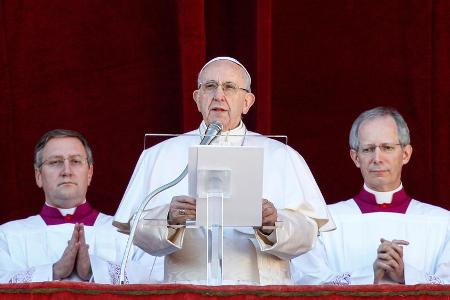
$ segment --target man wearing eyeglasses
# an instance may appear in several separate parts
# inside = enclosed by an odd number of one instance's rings
[[[309,250],[312,246],[319,232],[325,229],[324,224],[328,222],[328,213],[321,194],[307,165],[298,153],[283,144],[267,138],[261,138],[264,147],[263,196],[261,200],[262,222],[266,227],[258,229],[242,229],[224,228],[223,276],[222,284],[245,284],[256,285],[293,283],[290,271],[290,259]],[[251,78],[244,66],[235,59],[228,57],[218,57],[207,62],[198,74],[198,89],[193,92],[193,98],[203,119],[199,129],[186,135],[168,140],[144,151],[141,156],[115,217],[115,225],[124,229],[138,206],[150,192],[176,178],[186,166],[189,146],[199,144],[199,137],[194,135],[204,135],[208,125],[218,120],[223,126],[223,131],[213,140],[211,144],[238,146],[247,145],[250,137],[258,135],[247,130],[242,120],[243,115],[247,114],[255,101],[255,97],[251,90]],[[188,196],[188,180],[186,178],[176,186],[159,194],[148,205],[144,219],[138,225],[134,243],[149,253],[165,257],[165,282],[175,283],[206,284],[206,270],[205,235],[200,229],[183,227],[187,220],[196,220],[196,199]],[[168,226],[152,226],[150,220],[167,220]],[[282,225],[275,228],[276,221],[281,221]]]
[[[111,227],[112,217],[98,212],[86,200],[86,194],[93,175],[93,157],[91,149],[86,139],[79,133],[71,130],[55,129],[43,135],[36,145],[34,162],[36,185],[44,190],[45,202],[39,214],[25,219],[13,221],[0,226],[0,282],[18,283],[59,280],[90,281],[105,283],[118,283],[117,269],[126,240]],[[140,250],[141,261],[152,262],[151,257]],[[133,280],[139,281],[133,272]]]
[[[412,152],[408,127],[402,116],[392,108],[378,107],[362,113],[354,122],[350,132],[350,156],[354,163],[360,170],[365,183],[359,194],[352,199],[329,205],[330,210],[337,227],[337,231],[323,233],[314,250],[294,260],[297,284],[335,284],[339,285],[380,283],[405,284],[431,283],[435,284],[450,283],[450,214],[447,210],[412,199],[406,192],[401,181],[402,168],[409,162]]]

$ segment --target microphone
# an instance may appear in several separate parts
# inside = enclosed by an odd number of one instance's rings
[[[132,218],[132,224],[124,254],[121,265],[119,279],[120,284],[125,284],[125,271],[128,259],[138,222],[141,218],[143,212],[145,208],[152,199],[158,194],[163,191],[176,185],[187,175],[188,171],[188,164],[183,171],[177,178],[170,182],[156,189],[146,196],[144,200],[140,205],[138,209]],[[209,145],[217,136],[223,129],[223,125],[219,121],[214,121],[208,125],[205,134],[200,143],[200,145]]]
[[[200,143],[200,145],[209,145],[223,129],[223,125],[219,122],[217,121],[213,121],[215,122],[210,123],[207,128],[205,134]]]

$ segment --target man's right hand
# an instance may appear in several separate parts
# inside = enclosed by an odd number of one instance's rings
[[[195,198],[190,197],[186,196],[174,196],[170,204],[168,216],[168,225],[176,225],[185,224],[187,220],[196,220],[196,202]]]
[[[68,242],[68,244],[63,253],[61,258],[57,262],[53,264],[53,280],[60,280],[68,277],[72,274],[76,261],[78,251],[79,247],[79,234],[78,229],[75,225],[74,228],[71,239]]]

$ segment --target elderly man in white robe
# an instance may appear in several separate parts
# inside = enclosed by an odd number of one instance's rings
[[[93,175],[93,155],[87,140],[79,133],[71,130],[57,129],[48,132],[41,137],[35,148],[35,175],[36,183],[45,193],[45,202],[40,213],[25,219],[12,221],[0,226],[0,282],[13,283],[38,282],[55,280],[92,281],[100,283],[118,283],[120,266],[126,239],[112,227],[112,217],[98,212],[86,200],[86,193]],[[151,263],[155,259],[137,248],[130,264],[131,271],[126,273],[130,282],[150,282],[148,269],[142,269],[139,265]],[[154,276],[163,273],[155,271]]]
[[[193,97],[199,111],[204,117],[199,129],[182,136],[170,139],[144,151],[139,160],[115,217],[115,226],[126,230],[131,217],[147,194],[178,176],[187,164],[189,146],[198,144],[208,125],[217,121],[223,125],[223,131],[212,141],[212,145],[230,145],[235,146],[258,145],[264,148],[264,156],[262,214],[262,228],[246,230],[234,228],[224,228],[223,276],[222,284],[244,284],[257,285],[293,283],[290,271],[290,259],[311,249],[319,232],[326,228],[333,228],[333,223],[329,219],[327,209],[320,191],[306,163],[296,151],[282,143],[258,135],[247,130],[241,116],[246,114],[254,103],[256,97],[251,92],[251,78],[244,66],[235,59],[228,57],[218,57],[205,64],[198,75],[198,89],[194,91]],[[146,214],[137,227],[134,243],[152,255],[165,256],[165,282],[176,283],[206,284],[206,257],[204,244],[205,236],[201,229],[180,227],[188,220],[196,220],[196,199],[188,196],[188,181],[185,177],[179,184],[155,197],[146,208]],[[166,219],[169,226],[154,226],[146,221],[150,219]],[[282,226],[274,226],[279,220]]]
[[[338,284],[336,285],[389,283],[396,284],[450,284],[450,214],[447,210],[412,199],[406,192],[401,181],[402,167],[409,162],[412,152],[408,127],[402,116],[392,108],[378,107],[362,113],[354,122],[350,132],[350,155],[356,167],[360,168],[364,180],[364,184],[359,194],[352,199],[329,205],[330,210],[337,227],[337,231],[323,233],[314,249],[294,260],[296,283],[301,284]]]

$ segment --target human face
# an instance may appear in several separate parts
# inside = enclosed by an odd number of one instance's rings
[[[93,166],[88,164],[86,158],[87,154],[81,141],[76,138],[70,137],[63,137],[59,138],[51,138],[42,150],[42,161],[47,162],[51,159],[57,157],[64,159],[64,164],[60,166],[51,166],[45,162],[40,168],[35,169],[35,174],[36,184],[44,191],[46,202],[58,208],[71,208],[82,204],[86,197],[87,187],[89,186],[93,173]],[[83,163],[80,165],[74,165],[66,158],[78,156],[83,158]]]
[[[215,121],[219,121],[223,125],[223,129],[226,131],[236,128],[240,122],[243,114],[247,114],[255,99],[254,94],[238,89],[235,94],[225,95],[222,87],[218,87],[215,92],[209,93],[201,88],[193,92],[193,97],[197,105],[197,107],[207,125]],[[232,62],[224,60],[220,60],[211,63],[206,67],[200,75],[200,82],[216,81],[220,84],[227,82],[231,82],[242,88],[246,88],[246,84],[244,72],[240,66]]]
[[[362,123],[358,132],[360,148],[365,146],[372,145],[391,144],[396,146],[392,152],[385,152],[381,151],[380,147],[376,147],[373,153],[363,153],[360,151],[350,150],[350,155],[356,166],[360,169],[366,185],[371,189],[382,192],[391,191],[400,186],[401,180],[401,172],[403,165],[409,162],[412,152],[412,147],[409,145],[403,146],[399,145],[399,140],[396,123],[393,118],[389,116],[385,116],[367,120]]]

